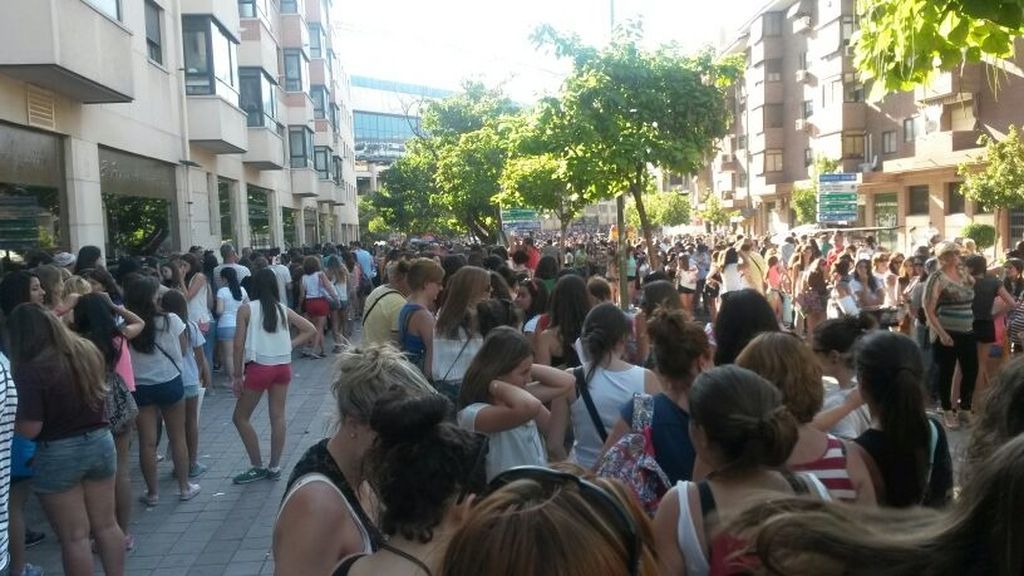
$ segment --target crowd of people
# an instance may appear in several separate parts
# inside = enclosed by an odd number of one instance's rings
[[[156,478],[161,436],[165,436],[181,501],[196,497],[206,465],[198,459],[200,407],[205,394],[231,388],[236,397],[233,421],[251,464],[233,482],[288,479],[273,533],[274,572],[281,575],[660,574],[1021,574],[1024,568],[1014,502],[1024,499],[1017,477],[1024,473],[1024,359],[1016,358],[1024,331],[1023,245],[991,269],[969,240],[931,242],[908,257],[842,233],[775,239],[699,234],[630,245],[621,258],[614,243],[586,236],[567,239],[566,247],[531,237],[492,247],[436,242],[314,247],[286,252],[199,248],[163,259],[121,259],[108,270],[93,246],[74,254],[33,254],[0,281],[3,339],[0,449],[9,451],[9,467],[0,457],[10,574],[40,574],[25,558],[24,503],[34,492],[59,540],[66,574],[93,574],[93,550],[108,574],[124,574],[124,552],[133,549],[129,452],[136,437],[146,507],[161,504]],[[334,357],[331,385],[338,426],[284,469],[285,408],[293,361],[315,362]],[[251,418],[264,393],[269,397],[270,455],[266,463]],[[971,432],[962,455],[954,453],[947,432],[964,426]],[[627,293],[619,295],[619,267],[625,267]]]

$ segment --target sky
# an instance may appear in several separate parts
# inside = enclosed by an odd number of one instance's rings
[[[515,100],[527,104],[546,94],[555,94],[570,65],[533,46],[529,38],[535,27],[546,23],[563,32],[576,32],[587,44],[600,45],[609,41],[610,1],[614,1],[616,20],[641,18],[647,45],[677,42],[686,52],[733,38],[740,25],[754,14],[767,0],[521,0],[499,2],[494,0],[334,0],[334,26],[341,41],[340,59],[348,74],[454,89],[465,79],[481,80],[490,86],[500,85]]]

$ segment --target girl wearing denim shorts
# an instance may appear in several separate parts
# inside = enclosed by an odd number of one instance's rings
[[[233,421],[246,449],[251,465],[249,470],[234,477],[234,484],[244,484],[267,478],[277,480],[281,473],[279,465],[283,450],[286,430],[284,416],[287,387],[291,379],[292,349],[314,338],[316,329],[313,324],[280,303],[276,276],[271,269],[261,269],[253,278],[254,294],[258,301],[243,306],[238,310],[236,336],[234,342],[234,369],[233,389],[238,399],[234,410]],[[263,466],[258,437],[249,421],[265,390],[268,395],[268,405],[271,424],[271,455],[268,468]],[[289,327],[296,328],[296,337],[292,337]]]
[[[220,358],[221,364],[228,372],[229,379],[233,379],[234,375],[231,371],[234,365],[232,355],[236,326],[236,316],[239,309],[249,301],[245,288],[241,287],[235,269],[226,266],[220,273],[224,286],[219,289],[216,296],[217,328],[217,340],[220,351]]]
[[[188,482],[189,463],[185,437],[185,415],[184,388],[182,376],[183,351],[187,346],[184,322],[175,314],[158,311],[157,302],[158,284],[154,278],[138,277],[126,283],[125,296],[127,307],[145,322],[144,330],[130,342],[131,357],[136,387],[133,395],[138,406],[137,426],[139,437],[139,459],[148,492],[140,500],[148,507],[155,506],[159,501],[156,458],[158,415],[162,416],[170,443],[174,465],[174,475],[179,487],[179,498],[183,501],[191,500],[200,492],[200,485]]]
[[[12,372],[19,399],[15,427],[17,434],[37,441],[32,486],[61,545],[64,572],[71,574],[93,574],[93,562],[88,535],[94,536],[105,574],[116,575],[124,574],[124,535],[116,520],[114,500],[116,461],[114,442],[105,417],[106,372],[102,356],[92,343],[68,330],[57,317],[38,304],[27,303],[17,306],[8,317]]]

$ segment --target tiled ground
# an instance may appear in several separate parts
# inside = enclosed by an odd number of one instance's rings
[[[177,487],[171,476],[170,460],[160,463],[161,504],[148,510],[136,501],[130,530],[136,537],[136,549],[128,555],[126,573],[132,576],[205,576],[236,575],[253,576],[273,573],[270,548],[273,525],[288,475],[293,465],[308,446],[329,434],[334,412],[330,391],[331,359],[314,360],[297,358],[293,365],[294,375],[287,402],[287,436],[282,466],[284,472],[282,481],[262,481],[243,486],[234,486],[230,479],[250,466],[239,437],[231,421],[235,400],[230,391],[221,388],[203,400],[200,427],[200,459],[210,469],[199,481],[203,491],[192,502],[177,502]],[[47,532],[47,541],[28,551],[28,562],[44,567],[47,575],[62,575],[59,545],[34,498],[27,511],[31,528]],[[269,422],[265,399],[254,413],[253,424],[259,434],[265,463],[269,458]],[[144,492],[141,474],[134,456],[132,464],[133,488],[136,497]],[[97,574],[102,573],[98,556],[94,556]]]

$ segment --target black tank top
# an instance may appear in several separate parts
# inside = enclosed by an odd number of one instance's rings
[[[331,480],[344,497],[369,536],[372,550],[377,551],[383,543],[384,539],[378,528],[363,509],[355,492],[342,473],[327,448],[328,437],[309,448],[295,466],[289,478],[285,491],[286,497],[296,481],[307,474],[316,473],[322,474]]]

